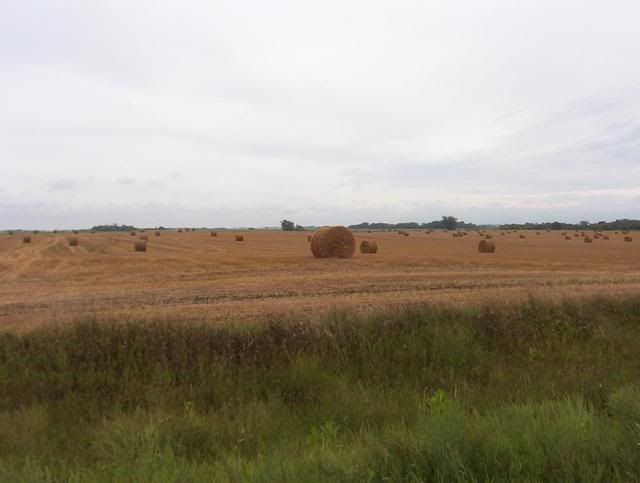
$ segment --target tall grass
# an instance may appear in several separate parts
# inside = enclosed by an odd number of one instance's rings
[[[108,324],[89,321],[65,327],[45,328],[23,335],[0,335],[0,481],[423,481],[540,480],[639,481],[640,472],[640,299],[622,303],[603,300],[553,305],[531,301],[523,306],[458,310],[424,307],[359,316],[338,312],[316,322],[294,315],[249,326],[212,326],[162,322]]]

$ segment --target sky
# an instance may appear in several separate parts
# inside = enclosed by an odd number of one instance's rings
[[[262,0],[204,1],[127,0],[0,0],[0,228],[81,228],[104,223],[121,223],[139,226],[275,226],[283,217],[304,225],[429,221],[448,214],[475,223],[605,220],[640,217],[640,1],[634,0],[496,0],[346,1]]]

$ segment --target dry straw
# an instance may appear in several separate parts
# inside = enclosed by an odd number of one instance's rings
[[[71,246],[78,246],[78,238],[76,237],[71,237],[68,241],[68,245]]]
[[[134,244],[134,251],[139,252],[146,252],[147,244],[145,241],[136,241]]]
[[[311,242],[311,250],[315,258],[351,258],[355,252],[356,242],[352,232],[343,226],[336,226],[332,227],[325,227],[317,231],[314,235]]]
[[[242,235],[235,235],[235,241],[240,242],[244,241],[244,236]]]
[[[495,252],[495,244],[493,241],[489,241],[485,239],[480,241],[478,245],[478,249],[480,253],[491,253]]]
[[[378,247],[377,242],[375,241],[371,241],[363,240],[360,245],[360,249],[361,253],[366,254],[373,254],[377,253]]]

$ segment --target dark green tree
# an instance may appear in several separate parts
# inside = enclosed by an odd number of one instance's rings
[[[450,230],[455,230],[457,226],[458,222],[457,218],[452,216],[443,216],[442,219],[442,223],[445,229]]]
[[[283,231],[294,231],[295,227],[295,223],[286,219],[281,221],[281,226]]]

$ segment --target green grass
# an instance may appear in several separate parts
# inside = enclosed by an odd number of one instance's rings
[[[261,321],[250,327],[219,327],[168,322],[108,324],[89,321],[61,328],[46,328],[24,335],[0,334],[0,481],[543,481],[640,481],[640,299],[617,302],[603,300],[555,305],[531,301],[520,306],[458,310],[425,307],[361,316],[338,312],[316,322],[292,315],[286,319]]]

